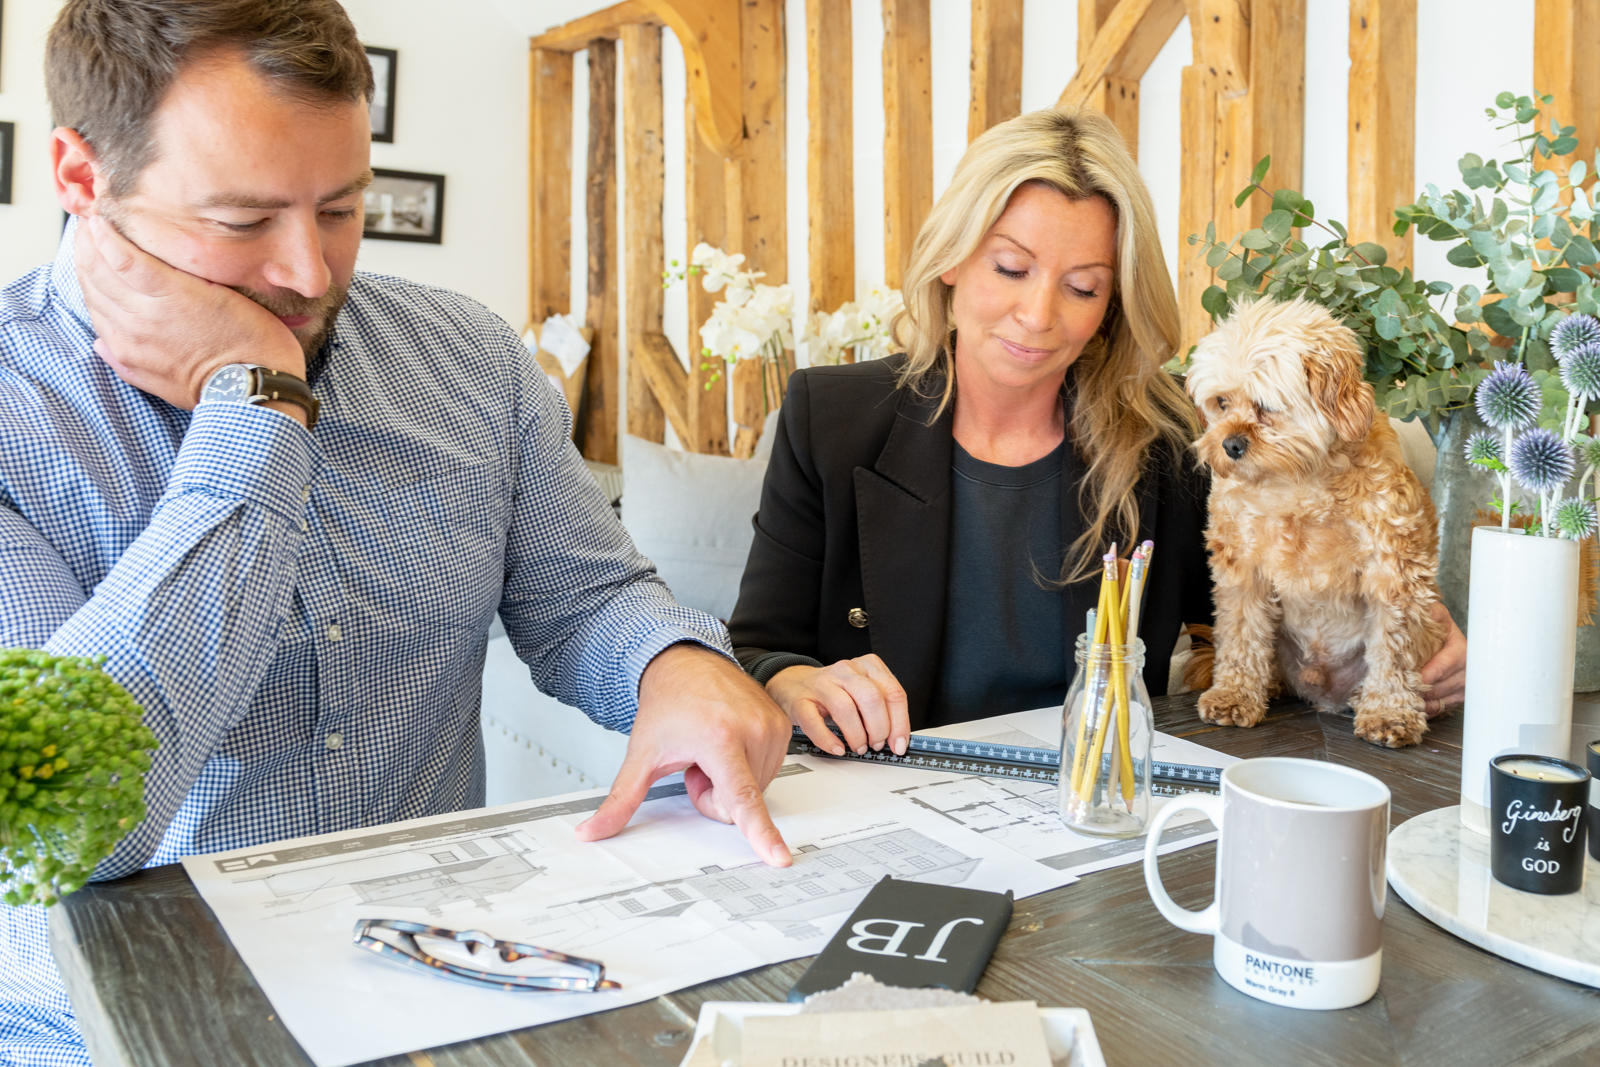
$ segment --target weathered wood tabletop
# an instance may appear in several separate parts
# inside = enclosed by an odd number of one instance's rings
[[[1033,999],[1044,1005],[1085,1007],[1091,1012],[1107,1062],[1116,1067],[1151,1064],[1306,1065],[1600,1064],[1600,992],[1515,965],[1460,941],[1423,919],[1391,891],[1385,920],[1383,980],[1376,997],[1361,1007],[1335,1012],[1296,1011],[1255,1001],[1228,987],[1211,967],[1211,939],[1178,931],[1159,916],[1148,897],[1138,864],[1086,876],[1077,884],[1020,902],[978,990],[996,1000]],[[85,888],[55,909],[51,936],[98,1067],[161,1065],[304,1065],[310,1062],[287,1031],[180,866],[173,865]],[[781,1000],[809,961],[797,960],[696,987],[632,1007],[376,1062],[386,1067],[573,1067],[590,1064],[672,1067],[682,1059],[701,1003],[710,1000]],[[1282,704],[1256,729],[1212,728],[1195,718],[1193,696],[1156,700],[1157,728],[1239,756],[1279,755],[1324,759],[1366,770],[1390,784],[1394,825],[1457,800],[1461,729],[1458,715],[1439,720],[1419,747],[1388,752],[1355,739],[1349,718]],[[1214,846],[1205,845],[1163,858],[1165,883],[1180,906],[1203,908],[1212,893]]]

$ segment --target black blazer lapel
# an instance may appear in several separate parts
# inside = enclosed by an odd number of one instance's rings
[[[856,466],[854,476],[863,585],[872,649],[891,667],[907,693],[912,729],[925,723],[935,691],[945,625],[951,509],[950,473],[953,455],[952,411],[949,407],[931,426],[927,421],[934,403],[903,389],[893,428],[872,470]]]

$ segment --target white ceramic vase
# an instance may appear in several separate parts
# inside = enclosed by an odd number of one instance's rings
[[[1580,544],[1570,540],[1529,536],[1492,527],[1478,527],[1472,531],[1469,595],[1470,632],[1467,663],[1462,755],[1461,822],[1470,829],[1488,834],[1489,760],[1504,753],[1529,753],[1567,759],[1570,750]]]

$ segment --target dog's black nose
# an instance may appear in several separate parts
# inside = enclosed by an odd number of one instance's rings
[[[1223,450],[1232,460],[1238,460],[1245,454],[1249,446],[1249,442],[1247,438],[1241,435],[1227,437],[1223,442]]]

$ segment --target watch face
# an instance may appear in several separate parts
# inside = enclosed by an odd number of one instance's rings
[[[251,368],[242,364],[234,364],[223,367],[214,373],[203,388],[199,403],[220,402],[243,403],[250,395],[251,377]]]

